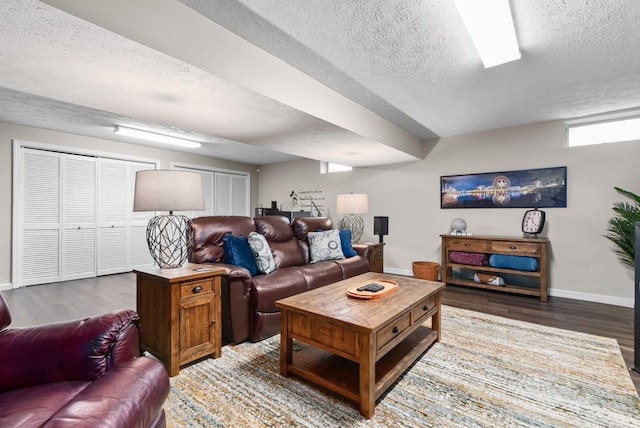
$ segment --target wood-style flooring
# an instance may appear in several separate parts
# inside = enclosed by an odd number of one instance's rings
[[[627,367],[633,367],[633,309],[603,304],[553,297],[547,303],[533,298],[462,287],[448,286],[443,295],[443,304],[548,326],[615,338],[620,345]],[[80,280],[26,287],[2,292],[10,308],[13,321],[11,326],[30,326],[86,317],[122,308],[136,309],[136,289],[135,274],[127,273]],[[640,391],[640,374],[630,369],[630,373],[637,390]]]

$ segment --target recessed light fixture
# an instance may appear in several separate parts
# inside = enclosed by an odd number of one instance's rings
[[[517,43],[514,25],[508,0],[453,0],[485,67],[488,68],[522,58]]]
[[[201,147],[201,143],[194,141],[177,137],[137,129],[120,126],[114,126],[114,133],[124,136],[141,139],[154,142],[169,144],[190,148],[197,148]]]

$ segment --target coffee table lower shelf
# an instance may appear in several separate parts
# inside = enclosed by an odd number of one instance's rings
[[[355,402],[360,404],[359,363],[310,345],[293,354],[293,362],[287,366],[288,371],[315,384],[325,388]],[[376,362],[375,373],[375,399],[377,399],[422,355],[438,340],[438,333],[425,326],[420,326],[401,342],[384,355]]]

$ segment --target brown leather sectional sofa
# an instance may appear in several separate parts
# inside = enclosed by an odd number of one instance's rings
[[[222,306],[223,336],[226,341],[237,343],[247,340],[259,341],[280,332],[280,313],[274,304],[277,300],[355,276],[369,271],[368,255],[369,247],[365,244],[354,244],[353,249],[359,254],[351,258],[310,263],[309,243],[307,239],[307,232],[331,230],[333,226],[330,218],[318,217],[295,218],[291,224],[285,216],[269,216],[252,218],[237,216],[209,216],[192,219],[195,232],[192,259],[196,263],[215,263],[227,270],[222,282]],[[251,275],[246,268],[224,263],[223,241],[226,234],[248,237],[251,232],[257,232],[265,236],[275,260],[276,270],[268,274]]]

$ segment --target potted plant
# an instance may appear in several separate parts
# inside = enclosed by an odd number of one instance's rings
[[[618,187],[614,187],[616,191],[633,200],[633,203],[625,202],[615,202],[613,209],[616,215],[608,220],[608,224],[606,238],[613,242],[617,247],[615,251],[622,262],[627,265],[635,268],[635,282],[640,281],[640,266],[635,266],[635,238],[636,223],[640,222],[640,196],[625,190]],[[634,370],[640,373],[640,288],[634,286]]]
[[[640,222],[640,197],[636,194],[618,187],[614,187],[616,191],[633,200],[633,203],[625,202],[615,202],[613,209],[616,215],[608,220],[607,232],[604,236],[616,245],[615,251],[621,261],[625,264],[631,267],[635,267],[635,229],[636,223]]]

